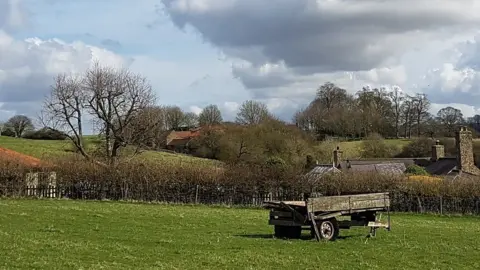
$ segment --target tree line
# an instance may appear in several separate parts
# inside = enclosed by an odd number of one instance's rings
[[[450,106],[440,109],[436,115],[430,113],[431,103],[426,94],[420,93],[409,95],[403,92],[400,88],[396,87],[389,91],[385,88],[373,88],[365,87],[353,94],[329,81],[318,88],[315,98],[309,103],[307,107],[296,112],[294,120],[298,127],[317,136],[364,137],[376,133],[385,137],[406,138],[425,136],[453,136],[457,126],[463,124],[469,124],[477,127],[480,123],[480,114],[465,119],[461,110]]]
[[[248,100],[242,103],[233,122],[225,122],[218,106],[214,104],[207,105],[199,114],[183,111],[179,106],[158,105],[155,93],[147,79],[126,69],[118,69],[102,66],[98,62],[81,74],[58,74],[54,78],[49,95],[45,100],[39,118],[43,132],[55,132],[61,138],[68,138],[72,143],[76,152],[81,154],[85,159],[113,166],[122,154],[135,155],[146,149],[160,149],[165,141],[164,134],[171,130],[186,130],[200,126],[205,127],[201,136],[191,142],[189,146],[192,154],[199,156],[235,162],[246,161],[269,163],[303,163],[306,156],[314,156],[312,145],[326,136],[357,137],[366,137],[372,134],[379,134],[384,137],[441,136],[452,136],[457,125],[467,123],[480,127],[480,115],[465,119],[459,109],[448,107],[441,109],[435,116],[430,113],[430,102],[425,94],[406,95],[398,87],[389,92],[383,88],[363,88],[354,95],[330,82],[320,85],[314,98],[305,109],[297,111],[293,117],[294,125],[289,125],[270,112],[266,104],[255,100]],[[21,137],[33,130],[32,120],[25,116],[17,115],[8,120],[0,130],[5,135]],[[94,154],[85,146],[85,123],[94,124],[96,133],[103,137],[99,148]],[[209,127],[222,126],[221,130]]]

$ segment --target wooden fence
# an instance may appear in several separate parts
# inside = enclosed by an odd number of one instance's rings
[[[274,191],[262,191],[257,188],[234,187],[234,186],[227,187],[215,185],[208,185],[171,186],[155,187],[149,190],[137,189],[126,186],[105,186],[76,184],[71,186],[56,186],[52,185],[39,187],[35,186],[26,186],[22,189],[10,189],[4,186],[0,188],[0,195],[8,197],[12,196],[21,197],[64,198],[87,200],[128,200],[152,202],[184,203],[189,204],[221,204],[228,205],[261,206],[266,200],[304,200],[306,194],[296,191],[279,189]],[[391,210],[399,212],[433,213],[444,214],[467,214],[480,215],[480,197],[461,198],[453,197],[421,197],[403,193],[391,193]]]

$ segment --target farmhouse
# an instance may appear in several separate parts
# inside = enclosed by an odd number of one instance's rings
[[[424,167],[427,172],[436,176],[455,177],[461,174],[476,175],[480,176],[480,170],[474,163],[472,132],[465,127],[461,127],[456,134],[456,140],[457,156],[445,157],[445,153],[444,146],[440,144],[438,140],[432,146],[431,157],[405,158],[373,159],[342,159],[342,150],[338,147],[333,151],[332,164],[318,164],[310,171],[305,176],[312,177],[318,178],[331,173],[339,173],[348,171],[357,172],[373,172],[381,174],[398,175],[402,175],[408,166],[413,165]]]
[[[166,136],[165,148],[172,151],[181,153],[185,153],[187,151],[189,144],[193,138],[199,137],[201,128],[194,128],[196,129],[192,129],[184,131],[177,131],[173,130],[169,131],[167,135]]]
[[[202,133],[202,131],[208,130],[220,130],[223,128],[219,125],[212,126],[204,126],[193,128],[188,130],[184,130],[178,131],[174,130],[168,131],[165,137],[165,148],[168,150],[180,153],[187,153],[191,142],[193,139],[199,137]]]
[[[52,165],[37,158],[30,156],[8,149],[0,147],[0,162],[6,165],[12,165],[21,167],[27,170],[24,180],[27,187],[27,195],[38,195],[37,193],[41,192],[43,188],[54,187],[56,186],[56,174],[54,170]],[[53,197],[55,194],[47,194],[47,197]]]

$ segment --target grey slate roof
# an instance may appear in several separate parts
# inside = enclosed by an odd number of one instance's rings
[[[353,164],[346,170],[350,170],[356,172],[376,172],[381,174],[400,175],[404,173],[406,169],[406,167],[404,163],[381,163],[377,164]]]
[[[309,180],[314,181],[319,179],[324,176],[332,173],[336,173],[341,172],[340,170],[336,168],[331,165],[316,165],[315,167],[306,174],[305,175]]]
[[[445,175],[449,173],[453,170],[457,170],[457,162],[456,158],[442,158],[425,167],[425,170],[429,173],[433,175]]]

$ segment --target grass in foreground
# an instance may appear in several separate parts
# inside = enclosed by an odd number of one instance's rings
[[[367,229],[363,228],[341,231],[341,239],[334,242],[320,243],[310,240],[285,240],[272,238],[272,227],[267,224],[267,210],[235,209],[200,206],[172,206],[103,202],[32,200],[0,200],[0,268],[15,269],[217,269],[480,269],[480,264],[477,259],[480,254],[480,247],[476,241],[480,236],[480,218],[470,217],[444,217],[398,214],[392,216],[392,232],[379,231],[377,238],[365,239]]]

